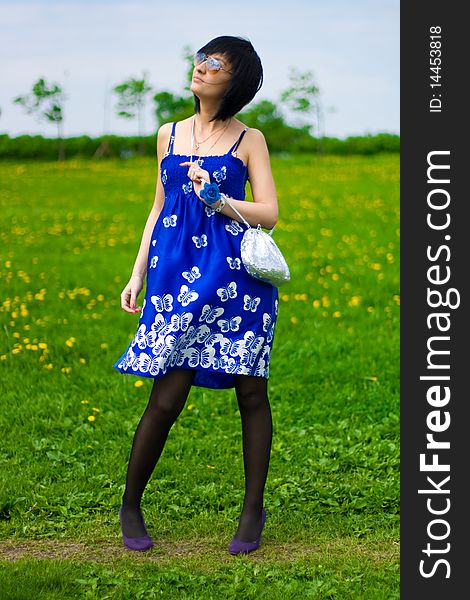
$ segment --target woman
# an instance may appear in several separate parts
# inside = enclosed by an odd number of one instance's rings
[[[121,308],[132,314],[142,311],[137,332],[126,350],[113,366],[119,371],[154,379],[148,404],[135,433],[127,472],[126,485],[119,513],[124,544],[130,549],[143,550],[153,547],[140,508],[143,492],[161,454],[170,429],[182,410],[192,385],[216,389],[235,388],[242,421],[245,480],[245,496],[238,528],[228,547],[231,554],[247,553],[259,547],[266,514],[262,503],[269,462],[272,436],[272,419],[267,390],[270,354],[273,343],[278,304],[278,288],[248,275],[240,257],[240,243],[247,226],[222,198],[211,204],[204,200],[204,185],[215,183],[251,225],[273,228],[278,218],[277,198],[265,138],[259,130],[248,128],[233,116],[252,100],[262,83],[263,73],[260,59],[249,41],[240,37],[220,36],[202,47],[195,55],[193,76],[190,88],[194,95],[195,114],[188,119],[162,125],[156,138],[159,169],[155,200],[146,224],[131,278],[121,294]],[[135,303],[142,287],[145,273],[148,279],[142,308]],[[246,180],[251,184],[254,202],[244,202]]]

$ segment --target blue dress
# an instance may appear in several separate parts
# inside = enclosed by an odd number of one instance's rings
[[[241,260],[240,246],[243,235],[248,226],[222,213],[217,213],[198,198],[187,175],[189,167],[178,163],[190,160],[190,156],[173,153],[176,121],[174,122],[167,152],[162,159],[160,168],[165,200],[151,236],[147,263],[145,296],[136,333],[125,351],[113,365],[119,372],[157,379],[176,368],[195,369],[194,386],[217,389],[235,387],[235,373],[269,378],[269,364],[278,310],[278,290],[276,286],[256,279],[247,272]],[[211,182],[216,181],[221,191],[231,198],[244,200],[248,174],[246,165],[236,155],[236,149],[247,129],[244,129],[230,150],[224,155],[203,156],[197,159],[202,168],[209,172]]]

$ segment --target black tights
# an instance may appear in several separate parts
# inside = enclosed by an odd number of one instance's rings
[[[139,508],[144,490],[162,452],[170,430],[183,409],[190,391],[195,371],[188,369],[175,369],[154,382],[148,403],[135,433],[128,466],[125,491],[122,499],[123,509],[123,533],[130,537],[138,537],[144,535],[143,518]],[[243,375],[235,375],[235,389],[242,422],[243,452],[245,479],[245,493],[243,507],[237,531],[235,537],[242,541],[253,541],[258,537],[261,527],[260,517],[263,504],[263,495],[268,471],[272,438],[272,418],[267,389],[268,380],[263,377]]]

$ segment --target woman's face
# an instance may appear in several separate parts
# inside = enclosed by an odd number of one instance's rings
[[[231,71],[231,66],[226,57],[220,53],[213,53],[207,55],[205,60],[194,66],[193,74],[190,89],[196,96],[204,98],[217,98],[222,96],[230,81],[232,76]],[[207,58],[212,58],[217,60],[222,67],[218,70],[211,69],[211,65]]]

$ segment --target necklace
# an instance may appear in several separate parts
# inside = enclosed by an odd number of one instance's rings
[[[195,116],[193,120],[191,139],[191,163],[193,160],[193,148],[195,145],[194,141],[195,135],[194,137],[195,125]],[[208,153],[214,146],[219,140],[230,123],[232,118],[232,116],[229,121],[225,127],[224,127],[222,132],[215,141],[210,148],[206,151],[205,155],[201,155],[204,156],[208,154]],[[200,155],[197,160],[198,162],[201,157]],[[196,146],[197,150],[198,146]]]
[[[229,125],[231,123],[232,117],[230,117],[230,118],[226,125],[223,127],[213,132],[205,139],[199,142],[197,140],[195,137],[195,133],[194,134],[194,143],[193,143],[195,151],[199,150],[200,145],[204,143],[205,142],[216,133],[220,131],[222,131],[220,135],[212,145],[207,151],[206,154],[210,151],[213,146],[215,145]],[[195,121],[196,117],[194,117],[193,124],[193,132],[195,132],[195,125]]]

